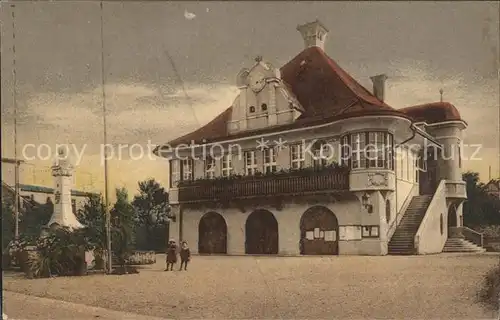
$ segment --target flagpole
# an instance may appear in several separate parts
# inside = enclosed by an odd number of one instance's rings
[[[100,3],[100,26],[101,48],[101,74],[102,100],[103,118],[104,152],[104,174],[105,203],[106,225],[107,253],[108,273],[111,274],[112,270],[112,263],[111,240],[111,223],[109,205],[110,205],[109,200],[108,175],[107,141],[107,116],[106,103],[105,80],[104,55],[104,43],[103,20],[103,1],[101,0]]]
[[[15,239],[17,240],[19,237],[19,163],[17,155],[17,83],[16,60],[16,49],[15,45],[16,41],[15,33],[16,29],[15,22],[15,5],[11,3],[12,13],[12,40],[13,42],[12,47],[13,59],[12,64],[13,86],[13,97],[14,119],[14,148],[15,170],[15,187],[15,199],[14,203],[15,225]]]

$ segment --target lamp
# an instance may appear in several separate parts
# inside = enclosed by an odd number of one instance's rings
[[[370,196],[369,194],[365,192],[361,198],[363,207],[369,212],[367,213],[372,213],[373,211],[373,206],[370,202]]]

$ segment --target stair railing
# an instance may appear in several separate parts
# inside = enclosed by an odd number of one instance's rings
[[[462,233],[466,240],[468,240],[480,247],[483,247],[484,243],[484,241],[483,234],[465,226],[463,226],[462,229]]]
[[[399,211],[396,211],[396,217],[388,227],[387,236],[388,241],[389,241],[395,232],[404,215],[416,193],[416,192],[418,185],[413,185],[407,197],[404,202]]]
[[[441,198],[445,197],[446,180],[441,180],[433,195],[431,200],[426,210],[425,214],[415,235],[414,239],[414,243],[415,253],[418,254],[420,250],[420,244],[423,232],[426,228],[427,222],[431,213],[435,211],[434,208],[438,203],[438,202],[444,200]],[[447,226],[443,226],[444,229]]]

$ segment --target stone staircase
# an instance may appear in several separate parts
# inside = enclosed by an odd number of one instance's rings
[[[413,197],[401,220],[388,245],[388,254],[393,255],[410,255],[415,254],[414,241],[415,234],[416,234],[428,207],[432,199],[432,195],[421,195]]]
[[[473,243],[462,238],[448,238],[443,249],[443,252],[478,252],[476,253],[484,252],[487,250]]]

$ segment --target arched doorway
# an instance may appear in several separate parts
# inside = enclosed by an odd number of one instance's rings
[[[300,253],[306,255],[338,255],[338,233],[339,228],[338,221],[334,213],[325,207],[319,206],[315,206],[305,211],[300,220],[300,231],[301,235],[300,246]]]
[[[198,252],[201,254],[227,254],[227,226],[224,218],[219,214],[215,212],[207,212],[200,220],[199,225],[199,229]]]
[[[457,214],[457,204],[456,206],[453,202],[449,207],[448,212],[448,224],[447,222],[448,228],[453,227],[458,227]]]
[[[245,254],[278,254],[279,242],[278,222],[272,213],[266,210],[258,210],[251,213],[247,219],[245,227]]]

